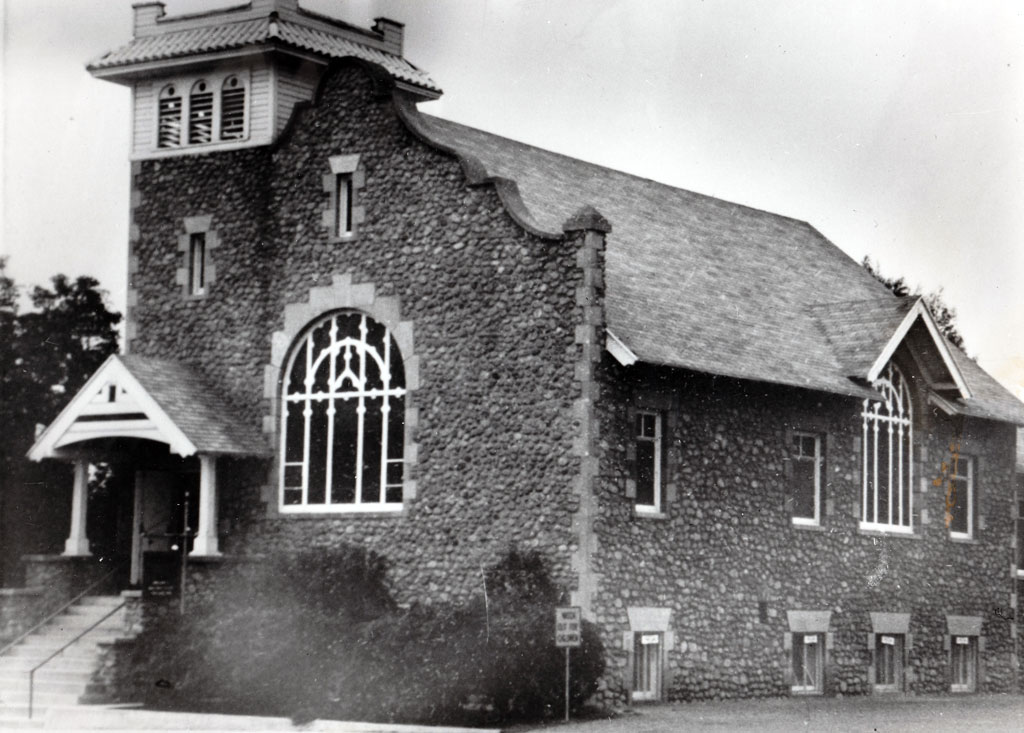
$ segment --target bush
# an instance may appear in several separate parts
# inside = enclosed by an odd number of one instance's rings
[[[511,552],[485,574],[486,597],[465,605],[418,605],[400,611],[386,592],[384,562],[358,549],[337,550],[319,550],[277,560],[220,577],[208,599],[181,618],[172,613],[146,630],[138,639],[129,674],[145,680],[167,679],[172,686],[150,686],[144,698],[149,706],[286,716],[299,720],[323,718],[426,723],[467,723],[535,719],[561,714],[564,698],[564,651],[553,644],[554,610],[561,596],[539,555]],[[577,709],[593,694],[604,667],[602,648],[594,627],[585,623],[582,648],[572,650],[571,705]]]

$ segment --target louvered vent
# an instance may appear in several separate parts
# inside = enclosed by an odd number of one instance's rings
[[[221,96],[221,106],[220,139],[225,140],[236,140],[244,137],[245,106],[246,91],[244,86],[237,76],[231,76],[226,79],[223,86]]]
[[[199,144],[212,142],[213,107],[214,97],[206,81],[201,81],[194,84],[189,100],[189,133],[188,140],[189,144]]]
[[[160,95],[158,117],[158,148],[175,148],[181,145],[182,100],[173,85],[165,88]]]

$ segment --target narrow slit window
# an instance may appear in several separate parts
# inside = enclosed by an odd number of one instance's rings
[[[205,294],[206,288],[206,237],[204,232],[191,234],[189,245],[189,295],[200,295]]]
[[[640,412],[636,414],[635,433],[636,463],[635,479],[636,485],[636,509],[641,512],[660,512],[662,508],[661,494],[662,490],[661,466],[662,462],[662,422],[660,413]]]
[[[335,204],[335,232],[337,237],[343,237],[351,235],[353,231],[353,190],[351,174],[340,174],[336,176]]]
[[[221,93],[220,126],[220,140],[237,140],[244,138],[245,128],[245,108],[246,88],[238,76],[230,76],[224,82]]]
[[[182,99],[175,86],[167,86],[160,93],[158,108],[158,148],[176,148],[181,146],[182,107]]]
[[[947,485],[948,494],[946,499],[951,517],[949,525],[950,535],[955,538],[968,539],[973,536],[974,492],[974,477],[973,460],[969,457],[955,454],[950,461],[950,474]]]
[[[189,144],[201,144],[211,142],[212,138],[214,94],[207,81],[199,81],[193,87],[189,99],[189,129],[188,140]]]
[[[821,485],[822,461],[820,436],[806,433],[796,433],[793,437],[793,469],[792,482],[793,510],[792,519],[794,523],[816,525],[820,523]]]

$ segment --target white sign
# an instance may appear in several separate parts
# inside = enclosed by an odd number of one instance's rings
[[[812,645],[818,643],[818,635],[806,635],[803,637],[805,645]]]
[[[895,638],[892,636],[881,636],[881,643],[884,645],[895,645]]]
[[[655,645],[659,643],[659,634],[642,634],[641,637],[641,645]]]
[[[969,645],[969,637],[963,636],[957,636],[955,642],[958,645]]]
[[[558,607],[555,612],[555,637],[556,647],[579,647],[581,643],[582,620],[580,607]]]

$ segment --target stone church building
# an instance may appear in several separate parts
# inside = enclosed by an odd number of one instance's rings
[[[31,459],[71,461],[76,467],[70,532],[62,555],[27,559],[50,575],[97,563],[99,547],[128,561],[122,587],[143,587],[162,576],[188,501],[192,571],[213,573],[240,558],[341,543],[361,545],[387,558],[394,593],[403,601],[463,601],[479,593],[479,569],[513,547],[538,550],[601,634],[607,653],[606,696],[621,701],[797,694],[1000,692],[1018,688],[1015,428],[1024,424],[1024,407],[942,334],[921,299],[897,297],[807,223],[614,171],[424,114],[416,104],[441,96],[437,82],[403,57],[403,25],[383,18],[366,30],[306,11],[293,0],[255,0],[236,8],[170,18],[159,1],[135,4],[134,39],[88,65],[94,76],[132,89],[129,290],[125,354],[111,357],[34,444]],[[86,523],[88,465],[105,461],[126,477],[110,536],[92,536]]]

